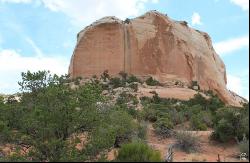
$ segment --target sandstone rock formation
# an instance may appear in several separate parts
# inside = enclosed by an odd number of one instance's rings
[[[239,106],[239,100],[234,99],[231,93],[226,88],[227,81],[225,65],[213,48],[211,39],[208,34],[188,27],[186,22],[172,20],[167,16],[155,11],[149,11],[145,15],[129,20],[123,21],[113,17],[106,17],[97,21],[86,28],[78,34],[76,47],[73,54],[69,70],[70,77],[90,77],[94,75],[100,75],[104,70],[108,70],[111,75],[116,75],[122,71],[141,77],[152,76],[163,83],[173,80],[177,80],[190,85],[193,81],[197,81],[202,90],[212,90],[217,93],[222,100],[228,104]]]

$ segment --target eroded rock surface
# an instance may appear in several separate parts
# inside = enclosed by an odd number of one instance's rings
[[[191,85],[192,81],[197,81],[202,90],[212,90],[218,94],[223,101],[230,105],[239,106],[242,100],[236,99],[226,88],[227,81],[225,65],[213,48],[211,39],[208,34],[188,27],[187,23],[182,21],[174,21],[167,16],[155,11],[150,11],[144,15],[130,20],[122,21],[114,17],[106,17],[97,21],[79,33],[76,47],[73,54],[69,70],[71,77],[91,77],[94,75],[100,75],[104,70],[108,70],[111,75],[116,75],[122,71],[141,77],[152,76],[163,83],[173,80],[178,80]]]

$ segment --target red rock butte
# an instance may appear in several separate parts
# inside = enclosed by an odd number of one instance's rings
[[[211,39],[208,34],[189,27],[186,21],[175,21],[163,14],[156,11],[150,11],[143,15],[134,19],[127,19],[123,21],[115,17],[105,17],[95,22],[80,32],[77,37],[77,44],[74,51],[69,69],[69,73],[72,78],[79,77],[92,77],[94,74],[98,76],[108,69],[110,75],[116,75],[122,71],[140,77],[152,76],[163,83],[173,80],[177,80],[190,85],[193,81],[197,81],[202,90],[213,90],[225,102],[230,105],[239,106],[239,97],[227,90],[227,78],[225,65],[213,48]]]

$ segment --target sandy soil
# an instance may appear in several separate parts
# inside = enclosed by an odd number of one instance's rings
[[[195,94],[197,94],[197,91],[191,89],[185,88],[166,88],[162,87],[142,88],[143,87],[139,88],[140,95],[141,97],[144,96],[150,97],[154,96],[149,92],[155,91],[161,98],[172,98],[182,100],[188,100],[194,97]]]
[[[219,153],[220,157],[221,162],[240,162],[240,161],[237,157],[239,153],[239,150],[237,145],[234,141],[228,144],[221,144],[216,142],[210,141],[209,136],[211,135],[212,131],[190,131],[197,135],[200,139],[201,148],[199,152],[195,153],[186,153],[180,150],[175,148],[174,151],[174,162],[193,162],[197,161],[199,162],[203,161],[208,162],[217,162],[218,160],[218,155]],[[154,148],[154,149],[159,151],[162,155],[162,159],[164,159],[165,158],[167,153],[168,147],[176,142],[175,138],[159,139],[155,134],[152,125],[149,125],[148,130],[148,144]]]

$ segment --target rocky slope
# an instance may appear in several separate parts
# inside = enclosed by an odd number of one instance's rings
[[[164,84],[170,81],[181,81],[184,87],[190,86],[193,81],[196,81],[202,90],[212,90],[218,94],[221,99],[229,105],[240,106],[241,98],[237,97],[227,90],[226,86],[227,82],[226,69],[223,62],[213,48],[211,39],[208,34],[194,29],[190,28],[186,22],[182,21],[174,21],[167,16],[155,11],[151,11],[143,15],[134,19],[122,21],[114,17],[106,17],[99,20],[87,27],[78,34],[76,47],[74,51],[69,69],[69,74],[73,77],[90,77],[94,75],[100,75],[104,70],[108,70],[111,75],[116,75],[121,71],[141,77],[152,76]]]

